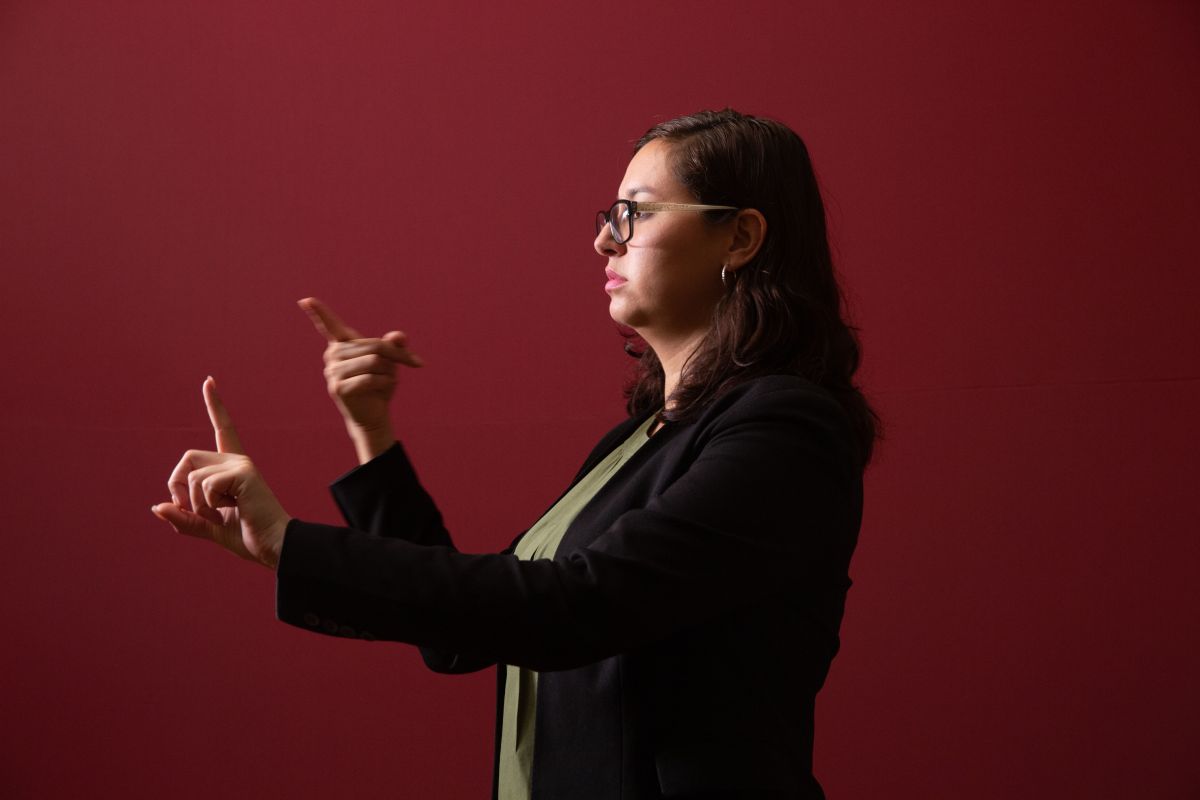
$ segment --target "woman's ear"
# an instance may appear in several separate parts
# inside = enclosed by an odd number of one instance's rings
[[[764,240],[766,232],[766,219],[756,208],[740,209],[734,220],[734,228],[732,241],[725,255],[725,266],[734,271],[747,263],[756,255]]]

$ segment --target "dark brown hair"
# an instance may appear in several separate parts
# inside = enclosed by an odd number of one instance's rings
[[[861,466],[869,464],[875,440],[882,437],[880,420],[852,379],[861,359],[856,329],[843,320],[844,298],[836,280],[827,235],[824,206],[806,146],[797,134],[779,122],[729,110],[705,111],[659,123],[648,130],[635,145],[634,152],[656,139],[669,143],[673,175],[700,203],[758,209],[766,219],[766,235],[755,257],[728,276],[729,287],[716,306],[708,333],[685,363],[671,400],[672,409],[659,415],[669,421],[692,421],[717,397],[755,376],[780,373],[797,374],[829,390],[848,414]],[[631,417],[662,405],[665,382],[664,370],[656,353],[631,329],[623,329],[627,352],[639,359],[638,369],[624,391]],[[710,225],[727,221],[736,211],[703,212]]]

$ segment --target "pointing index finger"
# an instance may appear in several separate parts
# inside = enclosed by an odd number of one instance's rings
[[[208,376],[203,384],[203,393],[210,420],[213,426],[216,440],[217,451],[223,453],[245,454],[239,437],[229,414],[216,392],[214,378]]]
[[[324,304],[315,297],[309,297],[298,301],[297,304],[307,313],[317,330],[330,342],[346,341],[362,338],[356,330],[346,325]]]

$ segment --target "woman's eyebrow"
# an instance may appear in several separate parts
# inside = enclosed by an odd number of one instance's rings
[[[635,195],[640,193],[653,194],[652,190],[646,187],[639,186],[635,186],[628,189],[626,197],[631,197]]]

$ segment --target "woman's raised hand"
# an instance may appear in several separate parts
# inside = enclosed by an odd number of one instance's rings
[[[230,416],[216,393],[214,378],[208,377],[201,386],[216,441],[217,451],[188,450],[172,472],[168,481],[172,502],[162,502],[151,507],[152,512],[183,534],[211,540],[238,555],[273,569],[277,566],[287,524],[290,519],[244,451]]]
[[[396,388],[396,364],[413,367],[425,365],[421,358],[407,349],[407,335],[400,331],[392,331],[379,338],[364,337],[341,321],[328,307],[316,298],[308,297],[297,302],[328,342],[324,355],[327,390],[344,418],[348,429],[357,446],[361,462],[381,452],[393,441],[388,406]]]

